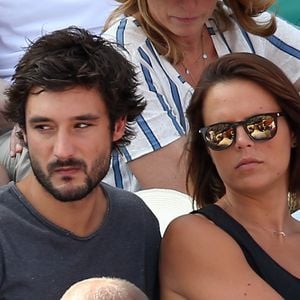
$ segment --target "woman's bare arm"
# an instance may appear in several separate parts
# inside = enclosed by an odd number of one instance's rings
[[[160,265],[161,291],[161,300],[178,300],[187,299],[191,300],[208,299],[220,299],[224,300],[239,299],[274,300],[281,299],[280,295],[255,273],[248,264],[239,246],[229,235],[202,216],[198,215],[190,215],[181,217],[171,223],[166,232],[162,241]]]

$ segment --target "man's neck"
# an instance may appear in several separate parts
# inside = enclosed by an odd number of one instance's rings
[[[78,236],[83,237],[88,236],[98,229],[102,222],[107,210],[107,201],[102,189],[99,187],[95,188],[87,197],[77,201],[67,202],[63,202],[56,199],[43,188],[36,179],[34,175],[31,173],[17,184],[17,186],[30,204],[44,217],[56,225],[69,231]]]

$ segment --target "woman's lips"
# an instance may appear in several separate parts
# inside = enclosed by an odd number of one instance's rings
[[[198,18],[196,17],[174,17],[176,16],[172,17],[178,22],[182,23],[187,24],[195,22]]]
[[[238,164],[236,165],[235,169],[250,169],[262,163],[262,161],[255,159],[251,158],[248,158],[240,160]]]

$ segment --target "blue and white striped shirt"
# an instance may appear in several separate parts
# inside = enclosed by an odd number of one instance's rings
[[[117,22],[102,36],[121,45],[120,49],[136,67],[140,84],[137,92],[143,96],[147,102],[146,110],[138,117],[135,129],[136,137],[129,146],[122,148],[123,156],[114,151],[112,158],[112,166],[104,181],[115,186],[136,192],[139,188],[138,182],[128,167],[127,162],[148,154],[169,144],[187,133],[188,127],[185,112],[193,93],[193,89],[164,57],[159,55],[151,42],[144,33],[136,20],[132,17],[126,17]],[[216,30],[213,19],[206,22],[217,53],[219,57],[232,52],[248,52],[255,53],[269,59],[281,67],[290,79],[295,83],[300,77],[300,31],[283,20],[277,19],[278,28],[275,34],[267,38],[263,38],[246,32],[235,22],[232,30],[222,33]],[[263,20],[270,17],[267,12],[258,17]]]

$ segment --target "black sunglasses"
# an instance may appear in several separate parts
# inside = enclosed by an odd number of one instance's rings
[[[266,113],[252,116],[242,121],[238,122],[230,122],[218,123],[210,125],[206,127],[201,128],[199,131],[202,135],[207,146],[212,149],[218,151],[226,149],[232,145],[235,140],[236,134],[236,128],[241,125],[244,129],[247,134],[252,140],[257,141],[270,140],[276,135],[277,131],[277,118],[281,116],[285,116],[283,112],[276,112],[272,113]]]

